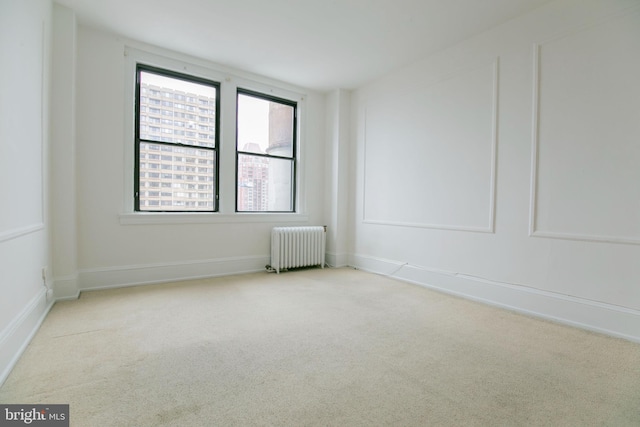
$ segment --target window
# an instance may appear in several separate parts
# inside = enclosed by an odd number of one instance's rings
[[[217,129],[219,124],[219,83],[196,77],[144,65],[138,64],[136,70],[135,166],[134,188],[136,211],[207,212],[214,212],[218,210],[218,149],[219,141]],[[205,112],[201,112],[213,126],[199,132],[194,140],[186,141],[180,138],[185,132],[177,129],[182,123],[167,119],[160,120],[149,115],[160,115],[160,109],[149,108],[149,104],[159,104],[161,101],[141,96],[143,92],[159,98],[179,99],[190,98],[206,103],[209,107]],[[188,181],[203,181],[212,183],[195,192],[164,191],[160,193],[140,190],[146,187],[183,188]],[[192,169],[187,173],[150,173],[151,170],[187,171],[186,164],[189,160],[193,163],[195,159],[212,167]],[[161,116],[174,117],[174,109],[184,109],[183,105],[162,100]],[[142,159],[155,159],[155,162],[143,162]],[[141,125],[144,123],[156,123],[156,126]],[[160,150],[164,155],[152,154]],[[179,155],[186,153],[190,158]]]
[[[305,179],[305,121],[307,101],[303,93],[265,80],[259,81],[232,72],[218,70],[215,64],[185,62],[184,57],[174,58],[169,51],[162,56],[127,46],[124,53],[125,67],[124,125],[126,137],[123,141],[122,198],[122,211],[119,216],[121,224],[272,223],[303,223],[309,220],[306,210],[307,183]],[[253,114],[245,108],[252,100],[263,106],[261,116]],[[276,134],[278,129],[289,137],[279,147],[288,147],[286,152],[277,149]],[[287,126],[277,126],[282,120],[273,119],[279,106],[286,119]],[[250,146],[245,150],[246,143],[256,143],[258,148]],[[193,87],[198,90],[186,90],[185,85]],[[244,139],[259,136],[253,142]],[[212,93],[202,97],[202,91]],[[148,196],[147,191],[159,192]],[[172,106],[162,102],[173,102]]]
[[[238,88],[237,95],[237,112],[236,123],[237,127],[236,154],[237,176],[236,189],[236,212],[295,212],[296,136],[296,112],[297,104],[294,102]]]

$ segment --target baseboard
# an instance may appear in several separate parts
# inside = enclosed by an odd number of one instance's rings
[[[636,342],[640,342],[640,311],[619,306],[512,284],[498,282],[462,274],[416,266],[405,263],[358,254],[351,254],[348,265],[362,270],[384,275],[403,281],[518,312]]]
[[[36,295],[32,299],[14,319],[9,324],[4,330],[0,332],[0,386],[4,383],[13,368],[29,344],[53,305],[53,301],[47,301],[46,290],[43,286],[41,291]]]
[[[331,267],[338,268],[345,267],[349,265],[349,258],[347,253],[342,253],[326,252],[325,257],[326,264]]]
[[[270,256],[249,256],[180,262],[156,264],[133,265],[96,269],[87,269],[79,271],[77,287],[79,291],[103,289],[186,280],[214,277],[265,271],[265,267],[270,261]]]
[[[78,278],[77,273],[76,275],[60,277],[54,278],[54,283],[53,287],[54,291],[54,297],[56,301],[77,299],[79,295]]]

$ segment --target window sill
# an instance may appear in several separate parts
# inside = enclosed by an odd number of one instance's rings
[[[209,213],[200,213],[140,212],[133,213],[123,213],[119,214],[119,221],[121,225],[143,225],[166,224],[213,224],[236,223],[301,223],[308,222],[308,215],[297,213],[235,213],[231,214]]]

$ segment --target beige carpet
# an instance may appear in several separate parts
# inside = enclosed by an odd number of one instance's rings
[[[0,392],[1,403],[70,403],[72,426],[465,426],[587,426],[591,425],[640,426],[640,345],[511,313],[390,279],[349,269],[311,269],[280,274],[266,273],[84,293],[79,300],[56,304]]]

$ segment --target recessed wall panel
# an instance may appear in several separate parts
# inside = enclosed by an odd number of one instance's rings
[[[2,20],[0,35],[9,34],[18,34],[5,38],[0,36],[0,62],[2,66],[0,73],[0,143],[0,202],[3,206],[0,210],[0,242],[11,239],[42,229],[44,225],[43,202],[44,193],[43,182],[45,164],[43,159],[47,134],[47,124],[45,114],[48,99],[45,89],[47,60],[46,31],[44,22],[33,21],[28,24]]]
[[[364,131],[365,147],[364,222],[490,232],[493,228],[493,208],[494,204],[497,95],[497,61],[481,67],[461,72],[435,83],[425,83],[410,91],[377,98],[366,106]]]
[[[532,231],[534,235],[585,240],[600,240],[624,243],[640,243],[640,13],[636,12],[609,20],[537,46],[535,51],[537,108],[534,117],[534,149]]]

